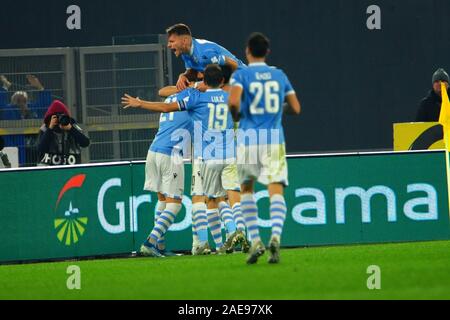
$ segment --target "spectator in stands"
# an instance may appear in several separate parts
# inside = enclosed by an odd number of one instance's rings
[[[30,102],[27,92],[23,91],[18,91],[13,94],[11,98],[11,103],[7,104],[7,100],[8,91],[14,86],[4,75],[0,75],[0,80],[1,84],[0,91],[0,120],[42,119],[44,114],[51,102],[51,92],[45,89],[38,78],[32,75],[27,75],[26,77],[29,85],[38,91],[38,99],[34,102]],[[19,163],[21,167],[27,163],[35,163],[36,159],[35,150],[36,140],[35,136],[29,135],[27,136],[20,134],[18,135],[10,135],[4,136],[5,146],[12,147],[18,147],[19,151]]]
[[[7,93],[8,89],[11,85],[11,83],[2,75],[0,75],[0,81],[1,85],[0,90],[0,107],[2,108],[7,105]],[[2,120],[2,111],[0,108],[0,120]]]
[[[419,108],[416,118],[416,122],[438,122],[440,114],[442,101],[441,92],[441,81],[445,84],[448,91],[449,85],[449,76],[445,70],[440,68],[433,74],[432,81],[432,88],[429,93],[421,102]]]
[[[39,158],[38,166],[66,165],[81,164],[81,149],[89,146],[90,142],[89,138],[83,134],[82,129],[79,127],[74,119],[70,117],[70,112],[62,102],[55,100],[50,106],[44,117],[44,123],[40,129],[38,146]]]

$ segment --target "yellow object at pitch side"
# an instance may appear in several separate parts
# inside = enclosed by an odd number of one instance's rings
[[[441,125],[437,122],[424,122],[420,123],[398,123],[394,124],[394,151],[424,150],[430,150],[445,149],[445,146],[443,138],[443,130]]]

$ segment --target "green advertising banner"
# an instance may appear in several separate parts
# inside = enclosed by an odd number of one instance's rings
[[[131,165],[127,163],[122,165],[108,166],[98,166],[64,169],[42,169],[0,173],[0,185],[2,204],[0,218],[2,226],[0,236],[0,261],[66,258],[131,252],[134,246],[134,239],[129,220],[129,205],[131,193]]]
[[[308,156],[288,159],[290,184],[286,191],[288,211],[282,242],[282,246],[306,246],[450,239],[450,229],[444,152],[426,152],[422,153],[357,154],[333,156]],[[57,259],[116,254],[127,254],[137,250],[152,229],[157,195],[143,190],[145,175],[144,163],[126,163],[60,168],[40,168],[13,171],[9,170],[0,171],[1,210],[0,262]],[[183,200],[183,208],[167,236],[168,248],[172,250],[190,250],[192,238],[191,227],[191,197],[185,196]],[[270,237],[269,202],[267,191],[258,185],[257,193],[261,231],[264,242]],[[191,167],[186,165],[185,191],[189,195]]]
[[[284,231],[283,246],[389,242],[449,239],[450,233],[447,186],[445,164],[445,154],[441,152],[429,153],[378,154],[366,155],[330,157],[309,157],[289,160],[290,187],[285,191],[289,210]]]

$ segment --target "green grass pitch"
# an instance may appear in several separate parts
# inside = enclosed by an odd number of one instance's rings
[[[266,262],[267,254],[260,259],[257,265],[245,265],[245,256],[241,253],[224,256],[214,256],[194,257],[188,256],[157,259],[151,258],[142,258],[94,260],[0,266],[0,299],[139,299],[212,300],[227,299],[236,300],[247,299],[251,300],[306,299],[450,299],[450,241],[435,242],[295,249],[284,249],[281,253],[282,262],[278,265],[270,265]],[[367,290],[367,269],[371,264],[381,267],[381,290]],[[68,276],[67,267],[71,265],[78,265],[81,270],[81,290],[68,290],[66,284]]]

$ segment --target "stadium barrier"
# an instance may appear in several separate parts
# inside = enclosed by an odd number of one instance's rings
[[[290,157],[288,161],[290,184],[286,191],[288,211],[282,243],[284,247],[436,240],[450,239],[447,180],[445,173],[445,154],[442,150],[426,152],[344,154],[338,155],[311,155]],[[153,226],[153,215],[157,197],[143,190],[144,178],[144,162],[121,162],[106,164],[86,165],[74,167],[11,169],[0,170],[1,209],[0,262],[59,259],[105,255],[126,254],[137,250]],[[167,237],[169,250],[189,250],[191,246],[191,200],[186,196],[183,200],[184,206]],[[260,211],[260,223],[263,240],[267,242],[270,231],[268,194],[259,187],[256,195]],[[187,164],[186,178],[190,176],[191,166]],[[186,190],[189,190],[190,179],[186,179]]]

